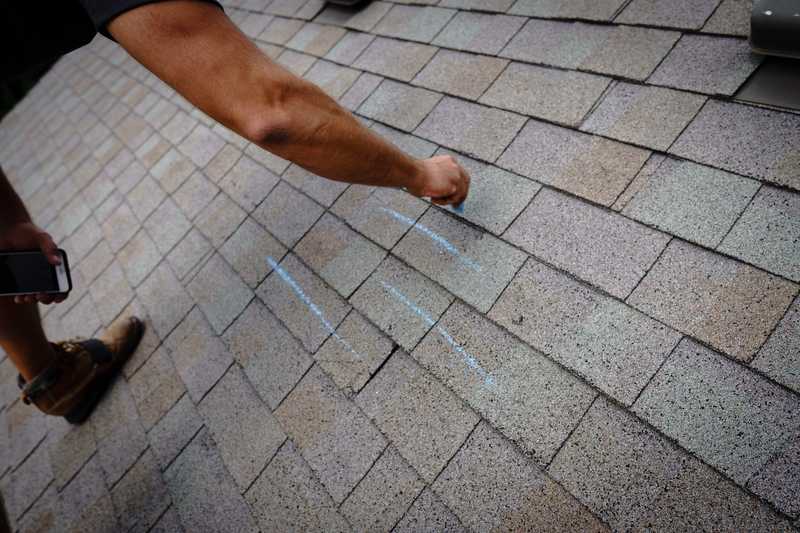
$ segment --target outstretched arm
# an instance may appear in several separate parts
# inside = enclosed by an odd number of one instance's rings
[[[366,128],[315,85],[296,76],[272,61],[233,25],[219,8],[209,3],[190,0],[172,0],[144,5],[120,15],[109,24],[108,31],[137,60],[207,114],[252,142],[321,176],[336,180],[377,186],[406,187],[413,195],[430,197],[440,204],[460,204],[466,197],[470,181],[467,174],[449,155],[421,161],[414,160]]]

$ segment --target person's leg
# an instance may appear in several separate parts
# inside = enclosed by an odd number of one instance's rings
[[[22,376],[28,381],[35,377],[52,363],[55,358],[55,353],[42,328],[37,304],[15,304],[11,298],[5,297],[0,297],[0,344]]]

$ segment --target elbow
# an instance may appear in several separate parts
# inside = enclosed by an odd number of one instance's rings
[[[284,109],[279,106],[275,107],[269,106],[265,109],[261,109],[257,112],[249,114],[244,118],[240,129],[243,136],[252,143],[262,146],[280,146],[290,143],[293,136],[293,128],[290,114]]]

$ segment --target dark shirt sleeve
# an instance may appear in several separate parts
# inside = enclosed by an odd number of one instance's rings
[[[161,0],[79,0],[84,9],[94,25],[97,31],[107,37],[111,38],[106,29],[107,25],[116,17],[132,9],[147,4],[154,3]],[[201,0],[203,1],[215,4],[221,8],[220,4],[215,0]]]

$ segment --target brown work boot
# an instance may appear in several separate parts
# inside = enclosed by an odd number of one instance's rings
[[[86,420],[123,365],[134,352],[144,333],[144,325],[137,317],[132,317],[111,326],[101,338],[78,341],[67,341],[53,344],[57,359],[46,369],[28,383],[19,375],[18,379],[22,394],[22,400],[27,404],[33,403],[45,414],[65,417],[67,421],[73,424],[79,424]]]

